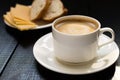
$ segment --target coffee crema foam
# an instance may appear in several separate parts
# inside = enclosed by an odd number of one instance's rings
[[[66,21],[62,22],[56,25],[55,27],[58,31],[68,34],[76,34],[74,35],[83,34],[81,35],[86,34],[93,32],[95,29],[96,31],[96,27],[93,23],[84,21]]]

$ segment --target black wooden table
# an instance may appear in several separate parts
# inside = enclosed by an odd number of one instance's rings
[[[3,18],[3,14],[5,14],[10,8],[10,6],[14,6],[17,3],[28,5],[30,5],[32,1],[33,0],[2,0],[0,3],[0,80],[110,80],[113,76],[115,71],[115,67],[116,65],[120,65],[120,59],[119,59],[112,65],[106,69],[98,72],[96,73],[84,75],[68,75],[55,72],[47,69],[42,66],[38,63],[37,62],[33,56],[33,47],[35,43],[39,38],[48,33],[51,32],[51,27],[37,30],[25,31],[22,32],[12,28],[4,24]],[[101,22],[102,26],[102,27],[106,26],[110,27],[115,31],[116,35],[115,41],[120,48],[120,11],[119,6],[120,8],[120,2],[117,2],[117,0],[103,0],[105,1],[99,0],[62,0],[66,8],[68,8],[68,14],[76,14],[87,15],[93,17],[97,19]]]

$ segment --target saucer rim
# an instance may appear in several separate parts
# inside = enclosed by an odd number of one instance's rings
[[[63,72],[60,70],[52,69],[54,68],[49,65],[45,65],[47,64],[43,62],[38,59],[35,55],[35,51],[34,50],[37,44],[41,39],[41,38],[45,38],[47,36],[52,36],[52,35],[51,31],[50,33],[48,33],[40,38],[36,41],[33,47],[33,52],[34,58],[35,58],[37,62],[47,69],[48,69],[55,72],[64,74],[75,75],[80,75],[89,74],[93,73],[98,72],[107,68],[116,62],[119,56],[119,48],[115,41],[113,42],[114,44],[112,45],[116,46],[117,50],[116,48],[117,52],[116,55],[117,55],[113,62],[109,63],[110,64],[105,67],[101,69],[94,71],[93,71],[86,73],[73,73]],[[108,36],[103,34],[104,37],[108,39],[110,39]],[[113,54],[113,53],[112,52],[112,54]]]

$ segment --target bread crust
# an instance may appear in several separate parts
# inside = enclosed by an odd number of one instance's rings
[[[65,8],[61,0],[34,0],[31,7],[31,13],[30,11],[31,20],[33,21],[42,19],[42,20],[50,22],[63,15],[67,13],[68,9],[67,11],[67,8]],[[44,1],[42,8],[40,7],[39,9],[39,7],[42,3]]]
[[[41,18],[45,10],[47,10],[51,2],[50,0],[44,0],[45,2],[45,3],[41,9],[41,10],[38,11],[37,14],[34,15],[34,17],[32,16],[34,12],[34,9],[37,7],[34,5],[39,5],[39,3],[37,3],[37,0],[34,0],[31,7],[31,11],[30,14],[31,20],[36,20]]]
[[[45,20],[45,21],[53,21],[55,19],[63,15],[64,13],[67,13],[67,9],[66,8],[64,8],[64,6],[61,0],[52,0],[52,1],[48,9],[46,10],[46,13],[43,15],[43,20]],[[59,10],[57,9],[55,13],[52,13],[52,7],[54,9],[53,7],[57,8],[57,7],[60,7],[60,9]],[[58,3],[56,3],[57,4],[59,3],[59,5],[54,6],[55,5],[55,2],[54,1],[57,1]],[[61,10],[60,13],[59,12],[57,13],[57,11]],[[54,14],[54,16],[52,14]],[[51,15],[52,17],[50,17]],[[53,4],[54,3],[54,5]],[[54,11],[54,10],[53,11]],[[50,12],[51,11],[51,12]],[[57,14],[56,13],[57,13]],[[56,14],[56,15],[55,15]]]

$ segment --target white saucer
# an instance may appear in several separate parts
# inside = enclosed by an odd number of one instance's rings
[[[46,68],[56,72],[67,74],[73,74],[71,75],[82,74],[88,74],[100,71],[110,66],[118,59],[119,55],[119,49],[116,43],[114,42],[111,43],[103,47],[98,50],[98,54],[100,57],[96,59],[95,60],[90,62],[85,65],[69,65],[63,64],[56,60],[56,58],[55,58],[53,50],[55,49],[53,49],[52,34],[50,33],[48,34],[47,34],[40,38],[35,44],[33,48],[33,53],[35,58],[40,64]],[[109,40],[110,38],[105,35],[101,35],[100,38],[100,44]],[[107,56],[104,56],[105,55]]]
[[[39,22],[41,21],[37,21],[36,24],[38,24],[38,26],[34,28],[30,29],[31,30],[41,29],[45,28],[50,27],[52,26],[52,22],[50,23],[43,21]],[[10,24],[5,20],[4,19],[4,23],[10,27],[12,28],[16,28],[16,27]],[[40,23],[41,23],[41,24],[40,25]]]
[[[113,77],[112,80],[120,80],[120,66],[116,66],[115,72]]]

